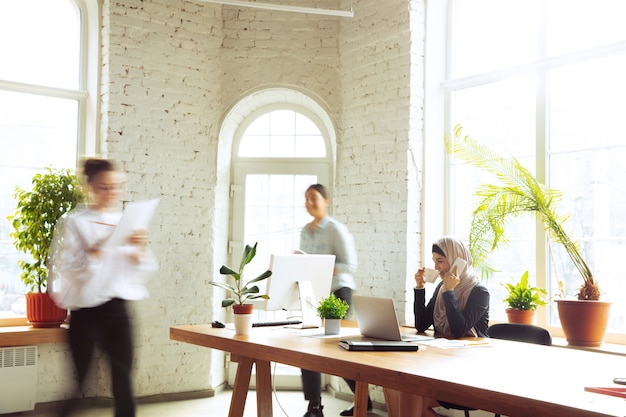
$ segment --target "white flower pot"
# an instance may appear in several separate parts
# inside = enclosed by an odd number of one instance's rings
[[[250,333],[252,326],[253,314],[233,314],[234,319],[235,335],[247,335]]]
[[[233,305],[233,311],[234,323],[235,331],[236,335],[248,335],[250,332],[252,327],[253,305],[249,304],[244,304],[242,305]]]
[[[340,319],[324,319],[324,325],[325,335],[340,335],[341,321]]]

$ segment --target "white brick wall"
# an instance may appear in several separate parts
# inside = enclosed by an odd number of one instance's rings
[[[246,94],[268,87],[291,87],[315,99],[337,124],[337,173],[333,215],[347,224],[355,236],[359,257],[359,292],[404,299],[405,277],[417,266],[420,168],[413,163],[421,160],[421,85],[411,85],[412,76],[421,83],[421,1],[413,1],[414,15],[410,15],[405,0],[313,1],[316,7],[348,9],[353,4],[356,17],[352,19],[228,7],[183,0],[104,0],[102,7],[102,152],[119,161],[128,173],[128,196],[132,201],[159,196],[161,203],[153,221],[153,247],[161,266],[149,284],[151,298],[133,304],[137,329],[136,396],[214,389],[224,380],[222,353],[168,340],[171,324],[203,323],[224,317],[209,282],[226,259],[229,208],[230,138],[218,138],[220,124],[227,111]],[[46,365],[39,383],[38,402],[64,399],[70,391],[70,374]],[[107,373],[101,361],[87,396],[110,396]],[[42,362],[70,363],[66,347],[53,345],[42,352]]]
[[[387,1],[383,8],[378,0],[358,1],[355,7],[355,18],[344,21],[340,46],[342,75],[343,110],[338,155],[337,184],[335,194],[335,216],[347,223],[355,236],[359,251],[359,273],[360,291],[374,295],[393,297],[397,300],[405,300],[405,279],[412,274],[417,265],[418,248],[419,194],[420,180],[409,149],[419,150],[411,138],[421,138],[421,115],[411,109],[420,108],[423,97],[420,89],[412,89],[411,83],[421,82],[421,77],[412,80],[413,69],[422,62],[422,27],[416,25],[419,33],[410,33],[410,20],[421,13],[421,3],[415,1],[413,16],[404,1]],[[421,161],[421,151],[415,158]]]

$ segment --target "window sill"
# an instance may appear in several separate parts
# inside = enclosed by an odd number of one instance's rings
[[[626,345],[611,343],[604,343],[597,347],[573,346],[568,345],[565,338],[557,337],[553,337],[553,346],[561,347],[571,349],[584,350],[594,352],[624,356],[626,356]]]
[[[34,328],[31,326],[26,325],[24,326],[16,326],[0,327],[0,347],[4,347],[30,345],[49,343],[65,342],[67,337],[68,326],[64,325],[54,328]]]

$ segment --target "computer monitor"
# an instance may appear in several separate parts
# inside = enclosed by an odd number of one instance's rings
[[[305,300],[309,308],[316,309],[320,300],[330,295],[335,259],[335,255],[293,254],[287,255],[271,255],[269,270],[273,271],[267,282],[266,292],[269,298],[265,303],[265,309],[269,311],[283,310],[292,311],[302,310],[302,303],[300,299],[301,287],[298,282],[310,283],[314,300]]]

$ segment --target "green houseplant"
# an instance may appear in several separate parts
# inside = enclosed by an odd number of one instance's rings
[[[507,291],[507,297],[503,300],[508,306],[506,313],[510,322],[532,324],[534,313],[537,307],[547,305],[543,298],[547,293],[545,289],[531,286],[528,279],[529,275],[528,271],[525,271],[519,280],[509,283],[502,283],[502,285]]]
[[[330,294],[329,296],[321,300],[317,307],[318,316],[324,320],[325,334],[339,334],[340,330],[340,321],[345,318],[350,305],[344,300],[337,297],[333,294]]]
[[[461,126],[456,125],[453,135],[448,135],[444,138],[447,151],[468,163],[495,176],[499,183],[480,185],[475,194],[479,200],[473,214],[469,235],[469,249],[476,265],[489,269],[485,261],[491,252],[508,243],[505,232],[509,220],[513,217],[529,214],[535,214],[538,220],[544,224],[548,239],[562,245],[567,254],[584,280],[576,295],[578,301],[600,301],[601,291],[587,264],[582,256],[577,243],[571,239],[562,226],[568,217],[557,214],[558,205],[562,197],[562,193],[543,184],[514,157],[505,158],[483,145],[464,135]],[[600,329],[584,329],[578,318],[570,322],[577,330],[577,336],[568,337],[569,325],[565,323],[561,306],[575,300],[557,300],[561,323],[569,343],[593,346],[599,344],[597,334],[601,333],[600,342],[608,322],[608,303],[588,303],[584,308],[602,308],[601,317],[589,319],[590,324],[599,325]],[[594,341],[580,340],[585,332],[589,332]],[[584,313],[589,318],[589,311]]]
[[[221,275],[231,276],[234,281],[234,285],[224,282],[211,281],[210,284],[225,290],[231,295],[221,301],[221,307],[227,307],[232,306],[235,320],[235,329],[237,334],[247,334],[251,325],[251,316],[253,308],[252,304],[247,303],[247,301],[257,299],[269,299],[268,294],[261,294],[257,283],[268,278],[272,275],[272,271],[267,270],[258,276],[246,282],[243,277],[245,266],[252,261],[256,254],[256,250],[258,242],[253,245],[255,246],[246,245],[237,271],[228,266],[222,265],[219,271]]]
[[[49,252],[56,224],[61,217],[74,208],[84,199],[84,192],[79,180],[75,173],[68,169],[60,169],[46,168],[44,172],[35,174],[31,181],[32,190],[26,190],[16,187],[14,195],[17,201],[16,209],[8,218],[13,229],[10,235],[17,250],[29,255],[31,259],[18,261],[21,271],[20,278],[29,291],[27,295],[27,318],[35,327],[46,327],[60,324],[65,318],[66,314],[65,310],[48,307],[48,302],[54,306],[47,293]],[[46,317],[40,317],[36,306],[41,306],[44,310],[54,315],[49,325]],[[33,294],[46,294],[37,296]],[[64,316],[59,320],[60,315]]]

